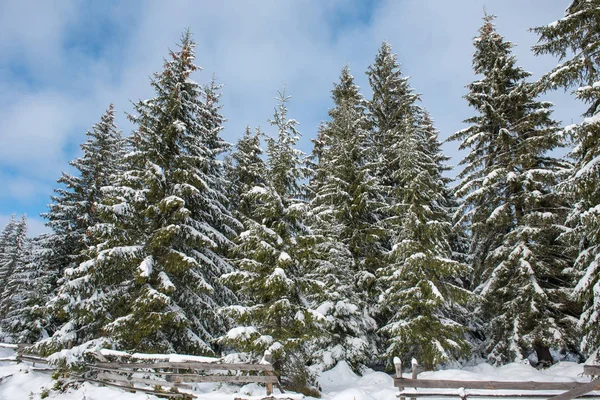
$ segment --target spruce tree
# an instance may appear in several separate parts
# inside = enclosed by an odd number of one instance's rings
[[[283,91],[278,92],[277,100],[279,104],[276,108],[272,119],[268,122],[278,130],[276,137],[267,137],[268,159],[273,187],[282,198],[286,207],[304,197],[305,195],[301,181],[305,176],[307,172],[304,167],[304,153],[299,150],[295,147],[300,137],[300,133],[297,129],[298,122],[294,119],[287,118],[288,109],[286,104],[290,101],[291,96],[286,95],[284,87]]]
[[[52,238],[48,238],[48,245],[51,250],[45,254],[50,258],[46,261],[46,269],[55,274],[55,279],[59,278],[64,269],[74,267],[80,262],[86,259],[85,252],[89,244],[88,237],[88,229],[99,222],[98,206],[102,198],[101,187],[111,185],[111,176],[119,170],[119,165],[124,154],[123,143],[120,132],[115,125],[114,106],[111,104],[98,123],[94,125],[92,130],[86,132],[87,141],[80,146],[83,151],[82,157],[72,160],[69,164],[77,170],[77,175],[72,175],[64,172],[57,182],[65,186],[56,189],[47,213],[41,215],[48,220],[47,225],[53,230],[54,234]]]
[[[60,285],[65,285],[63,274],[69,275],[82,262],[90,258],[86,250],[93,244],[91,229],[101,221],[101,204],[104,196],[102,188],[110,186],[114,179],[115,174],[119,172],[125,152],[124,142],[115,123],[115,107],[111,104],[91,130],[86,132],[87,140],[81,146],[84,155],[68,163],[78,172],[74,175],[63,172],[58,182],[64,186],[56,189],[47,213],[41,215],[48,220],[47,225],[54,231],[37,241],[41,248],[36,250],[35,261],[41,267],[38,278],[45,293],[39,300],[48,307],[45,312],[46,330],[52,334],[65,327],[71,317],[62,306],[48,300],[54,297]],[[67,345],[68,337],[63,344]],[[75,301],[72,297],[69,302]]]
[[[14,259],[15,245],[16,236],[18,233],[18,222],[14,213],[10,218],[6,226],[5,226],[0,234],[0,285],[4,286],[12,273],[14,264],[12,260]]]
[[[371,145],[372,150],[371,159],[375,167],[374,173],[382,188],[386,203],[382,211],[383,221],[382,226],[390,233],[383,242],[385,250],[389,250],[395,233],[400,229],[400,224],[398,188],[399,184],[394,174],[399,168],[398,145],[411,127],[406,125],[408,121],[413,121],[410,117],[421,112],[420,107],[415,103],[420,99],[410,86],[407,78],[402,75],[396,54],[392,53],[391,46],[384,41],[377,54],[373,65],[369,66],[367,73],[370,85],[373,92],[372,99],[367,103],[370,117]]]
[[[366,266],[367,270],[376,275],[384,276],[384,268],[393,261],[390,258],[394,239],[402,228],[402,182],[398,181],[401,160],[398,146],[414,127],[413,124],[422,111],[416,103],[419,99],[410,86],[407,78],[402,75],[398,61],[389,44],[384,41],[376,56],[375,61],[368,69],[367,73],[370,85],[373,91],[372,99],[368,102],[369,120],[369,160],[372,165],[371,169],[384,202],[378,211],[378,221],[377,226],[385,232],[372,247],[372,254]],[[378,289],[372,295],[376,296],[387,288],[387,283],[377,278],[375,287]],[[377,312],[378,323],[382,326],[387,323],[384,313]]]
[[[456,360],[468,354],[469,346],[465,339],[465,323],[466,310],[462,307],[470,297],[470,293],[462,287],[461,277],[467,276],[467,266],[451,259],[452,249],[450,244],[451,222],[445,202],[447,192],[446,181],[443,177],[445,157],[441,154],[436,132],[429,117],[423,116],[422,120],[404,124],[410,130],[405,130],[395,145],[398,159],[398,167],[393,177],[397,184],[394,195],[399,199],[400,230],[394,238],[389,265],[380,269],[380,279],[385,289],[379,299],[386,323],[380,330],[388,338],[384,357],[402,356],[407,363],[413,357],[428,369],[445,362]]]
[[[562,193],[574,204],[566,220],[570,230],[563,235],[578,254],[574,265],[581,277],[574,290],[574,299],[583,303],[583,311],[578,323],[584,334],[580,349],[585,353],[590,354],[600,350],[600,172],[600,57],[597,50],[600,45],[600,0],[574,0],[567,9],[563,18],[548,25],[533,29],[539,36],[539,44],[533,47],[535,54],[551,54],[560,58],[562,62],[540,80],[540,87],[545,90],[561,87],[566,88],[576,88],[574,92],[575,97],[589,105],[582,122],[565,128],[565,136],[571,139],[575,146],[570,155],[576,161],[572,172],[561,186]]]
[[[244,196],[255,187],[266,187],[268,180],[265,173],[267,167],[262,159],[263,151],[260,145],[260,138],[262,134],[258,128],[253,135],[249,127],[247,127],[242,138],[237,142],[235,151],[231,155],[227,173],[231,188],[230,193],[230,205],[232,210],[237,214],[241,221],[242,216],[252,218],[253,216],[252,201]]]
[[[40,299],[45,304],[60,284],[59,280],[67,270],[74,268],[81,262],[88,258],[86,251],[90,243],[90,228],[100,221],[99,205],[102,199],[101,187],[111,185],[111,177],[119,170],[124,151],[124,142],[114,120],[114,106],[111,104],[98,123],[94,125],[92,130],[86,132],[87,140],[81,146],[84,155],[68,163],[78,172],[74,175],[64,172],[57,182],[64,186],[55,189],[55,195],[51,197],[52,203],[48,205],[49,210],[41,215],[48,220],[47,224],[53,231],[51,235],[46,235],[38,242],[42,248],[36,251],[36,263],[40,264],[42,276],[38,277],[44,281],[45,300]],[[69,319],[63,311],[47,309],[46,328],[52,334]]]
[[[471,249],[475,283],[478,291],[483,297],[482,317],[487,323],[487,352],[491,361],[500,364],[527,357],[534,349],[540,362],[552,363],[549,348],[570,349],[576,336],[572,331],[573,321],[567,298],[572,283],[566,271],[571,262],[569,255],[557,240],[563,229],[563,220],[567,207],[553,189],[569,165],[549,156],[548,152],[560,146],[561,141],[556,122],[551,119],[551,104],[537,100],[533,85],[524,81],[530,74],[516,65],[516,59],[511,53],[512,43],[505,41],[496,31],[492,23],[494,16],[486,15],[478,37],[474,39],[475,50],[473,62],[474,72],[483,77],[468,86],[467,101],[479,114],[465,121],[471,126],[451,136],[451,140],[461,140],[460,149],[471,150],[461,162],[464,167],[457,193],[465,199],[459,211],[463,220],[469,221],[472,234]]]
[[[0,320],[5,318],[10,303],[10,299],[14,291],[15,287],[12,283],[13,275],[20,270],[27,261],[28,242],[27,233],[27,221],[24,214],[19,221],[12,215],[7,225],[0,236],[0,282],[2,293],[0,300]]]
[[[322,125],[313,153],[316,162],[310,185],[312,195],[307,220],[311,232],[302,236],[300,246],[305,249],[305,267],[312,278],[335,290],[317,290],[311,297],[316,307],[329,319],[328,334],[319,344],[317,353],[325,360],[325,367],[330,367],[342,358],[354,366],[372,359],[376,351],[374,330],[376,325],[372,317],[368,293],[374,282],[374,275],[365,268],[365,260],[376,255],[374,251],[383,232],[377,225],[377,211],[382,205],[376,181],[371,175],[367,151],[368,125],[364,99],[360,94],[349,69],[345,66],[332,92],[335,107],[329,111],[331,120]]]
[[[297,238],[301,232],[301,218],[304,211],[303,203],[299,198],[303,193],[300,180],[304,172],[299,152],[295,147],[299,134],[296,130],[297,121],[287,118],[287,98],[282,91],[278,99],[280,103],[271,122],[278,130],[276,138],[268,138],[267,166],[259,156],[258,136],[247,135],[237,144],[237,151],[233,154],[235,175],[232,181],[237,182],[242,206],[239,211],[245,228],[236,239],[233,255],[236,269],[222,278],[231,289],[240,295],[243,305],[235,305],[223,310],[232,320],[235,327],[220,338],[219,343],[249,354],[253,358],[260,358],[267,349],[272,353],[278,373],[286,384],[293,386],[305,386],[312,383],[312,379],[306,367],[311,358],[307,348],[321,333],[322,317],[310,309],[305,299],[308,291],[317,284],[302,274],[297,252]]]
[[[43,235],[30,239],[26,239],[17,264],[12,274],[7,280],[2,296],[2,300],[4,307],[4,317],[0,323],[0,330],[5,338],[1,340],[16,343],[34,343],[47,335],[46,328],[48,324],[47,317],[44,307],[50,291],[50,287],[48,277],[43,268],[44,255],[45,249],[42,245],[47,235]]]
[[[27,221],[24,215],[18,222],[13,215],[0,236],[0,275],[1,282],[0,299],[0,333],[2,340],[19,343],[20,341],[29,342],[39,337],[39,330],[37,334],[23,335],[21,323],[25,324],[29,321],[20,321],[18,317],[22,307],[26,290],[23,286],[27,284],[30,273],[31,241],[27,237]]]
[[[90,252],[90,260],[67,272],[67,279],[55,303],[69,312],[71,318],[55,338],[64,344],[64,338],[73,337],[79,343],[102,337],[116,347],[141,351],[213,354],[211,340],[225,328],[217,311],[219,307],[234,301],[234,295],[219,283],[220,276],[232,269],[224,257],[239,224],[228,210],[224,189],[226,185],[218,156],[225,146],[220,136],[222,119],[213,85],[204,89],[190,78],[198,68],[194,63],[194,44],[190,32],[183,35],[178,51],[171,51],[162,72],[155,74],[151,82],[156,94],[154,98],[133,104],[137,115],[129,116],[138,127],[131,138],[132,151],[125,157],[125,166],[113,185],[102,189],[106,200],[100,205],[101,221],[92,228],[94,245]]]

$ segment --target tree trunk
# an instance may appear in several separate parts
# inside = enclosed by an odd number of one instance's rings
[[[537,355],[538,361],[538,367],[542,367],[543,368],[551,366],[553,364],[553,360],[548,347],[540,344],[535,344],[534,347]]]

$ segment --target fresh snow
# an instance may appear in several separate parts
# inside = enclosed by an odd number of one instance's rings
[[[152,256],[147,256],[142,262],[139,266],[140,274],[140,276],[144,277],[148,277],[152,274],[153,264],[153,260]]]
[[[291,258],[289,254],[287,252],[283,251],[282,251],[278,258],[278,261],[281,262],[285,262],[291,260]]]
[[[254,334],[258,333],[255,327],[237,327],[228,331],[227,336],[228,339],[233,340],[240,339],[238,338],[248,339]]]
[[[583,365],[570,362],[560,362],[545,370],[538,370],[527,364],[513,363],[497,368],[487,364],[482,364],[461,368],[419,373],[419,379],[472,380],[521,381],[577,381],[586,382],[590,379],[582,376]],[[396,400],[399,392],[394,386],[392,376],[369,369],[364,369],[361,376],[352,371],[347,362],[341,361],[333,368],[320,374],[318,382],[322,390],[322,400]],[[34,370],[28,363],[0,362],[0,399],[22,400],[37,399],[43,391],[51,389],[55,383],[48,374],[43,374]],[[69,389],[65,394],[50,390],[48,399],[77,400],[159,400],[155,396],[139,393],[129,393],[117,388],[103,387],[87,382],[76,389]],[[258,400],[265,397],[265,387],[254,383],[242,386],[214,383],[195,384],[193,394],[200,400],[233,400],[240,397],[251,400]],[[216,358],[181,355],[159,355],[138,353],[130,356],[140,359],[167,360],[173,362],[189,361],[218,362]],[[283,399],[285,398],[315,400],[317,399],[288,391],[284,396],[276,389],[273,397]],[[128,353],[103,349],[99,352],[106,356],[123,356]],[[0,348],[0,358],[14,356],[14,350],[9,348]],[[457,390],[445,389],[444,392],[459,395]],[[496,393],[509,393],[509,391],[497,391]],[[409,376],[406,368],[404,376]]]

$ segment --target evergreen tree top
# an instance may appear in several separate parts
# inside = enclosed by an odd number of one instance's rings
[[[600,108],[598,83],[600,79],[600,53],[598,49],[600,45],[600,32],[597,28],[600,17],[600,0],[574,0],[566,10],[564,18],[553,22],[545,26],[532,28],[539,36],[538,44],[532,47],[536,55],[549,54],[559,57],[563,62],[540,79],[540,86],[542,90],[560,87],[568,88],[581,86],[575,96],[592,105],[586,113],[587,117],[596,114]]]
[[[276,191],[285,201],[302,196],[302,187],[300,181],[305,176],[306,172],[303,168],[304,160],[304,153],[294,147],[300,138],[300,134],[296,127],[299,123],[294,119],[289,119],[287,115],[288,113],[287,104],[291,97],[286,95],[285,88],[281,91],[278,91],[278,97],[275,99],[280,103],[275,108],[274,117],[268,121],[271,125],[276,127],[278,131],[277,138],[267,138],[267,152],[273,186]]]
[[[482,74],[487,76],[494,75],[504,75],[509,77],[513,80],[520,80],[531,75],[520,67],[515,67],[516,59],[511,50],[515,45],[511,42],[506,40],[497,32],[493,22],[496,16],[485,13],[483,18],[484,22],[479,30],[479,34],[474,40],[475,51],[472,63],[475,74]]]
[[[268,180],[265,176],[266,165],[262,158],[263,151],[260,145],[261,130],[257,128],[253,134],[249,126],[245,130],[243,137],[239,139],[235,146],[235,151],[231,154],[231,158],[234,162],[230,171],[230,178],[234,193],[235,199],[234,203],[240,201],[242,195],[256,186],[266,186]]]
[[[359,87],[354,83],[354,78],[350,72],[349,66],[345,65],[341,72],[340,76],[339,83],[334,83],[334,87],[332,91],[332,97],[336,106],[343,106],[345,102],[347,102],[353,105],[359,103],[363,98],[359,91]]]
[[[370,85],[373,91],[373,95],[372,99],[369,103],[369,110],[378,122],[378,131],[382,133],[392,130],[397,129],[406,115],[418,112],[418,106],[415,104],[419,97],[410,86],[407,77],[402,76],[400,65],[397,60],[397,55],[392,52],[391,46],[388,42],[383,42],[376,56],[374,63],[368,67],[367,73]]]

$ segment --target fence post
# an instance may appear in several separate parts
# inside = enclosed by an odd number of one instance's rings
[[[411,361],[412,367],[412,375],[411,377],[413,380],[417,379],[417,373],[418,361],[414,358],[413,357]],[[411,400],[416,400],[416,398],[411,398]]]
[[[402,379],[402,362],[400,358],[398,357],[394,357],[393,361],[394,363],[396,375],[396,378]],[[399,387],[399,390],[403,390],[405,388],[403,387]],[[400,397],[400,400],[405,400],[405,397]]]
[[[264,361],[270,364],[272,364],[272,353],[268,350],[266,350],[264,354]],[[269,382],[267,383],[266,384],[266,395],[269,396],[273,393],[273,383]],[[265,371],[267,376],[271,375],[271,371]]]

